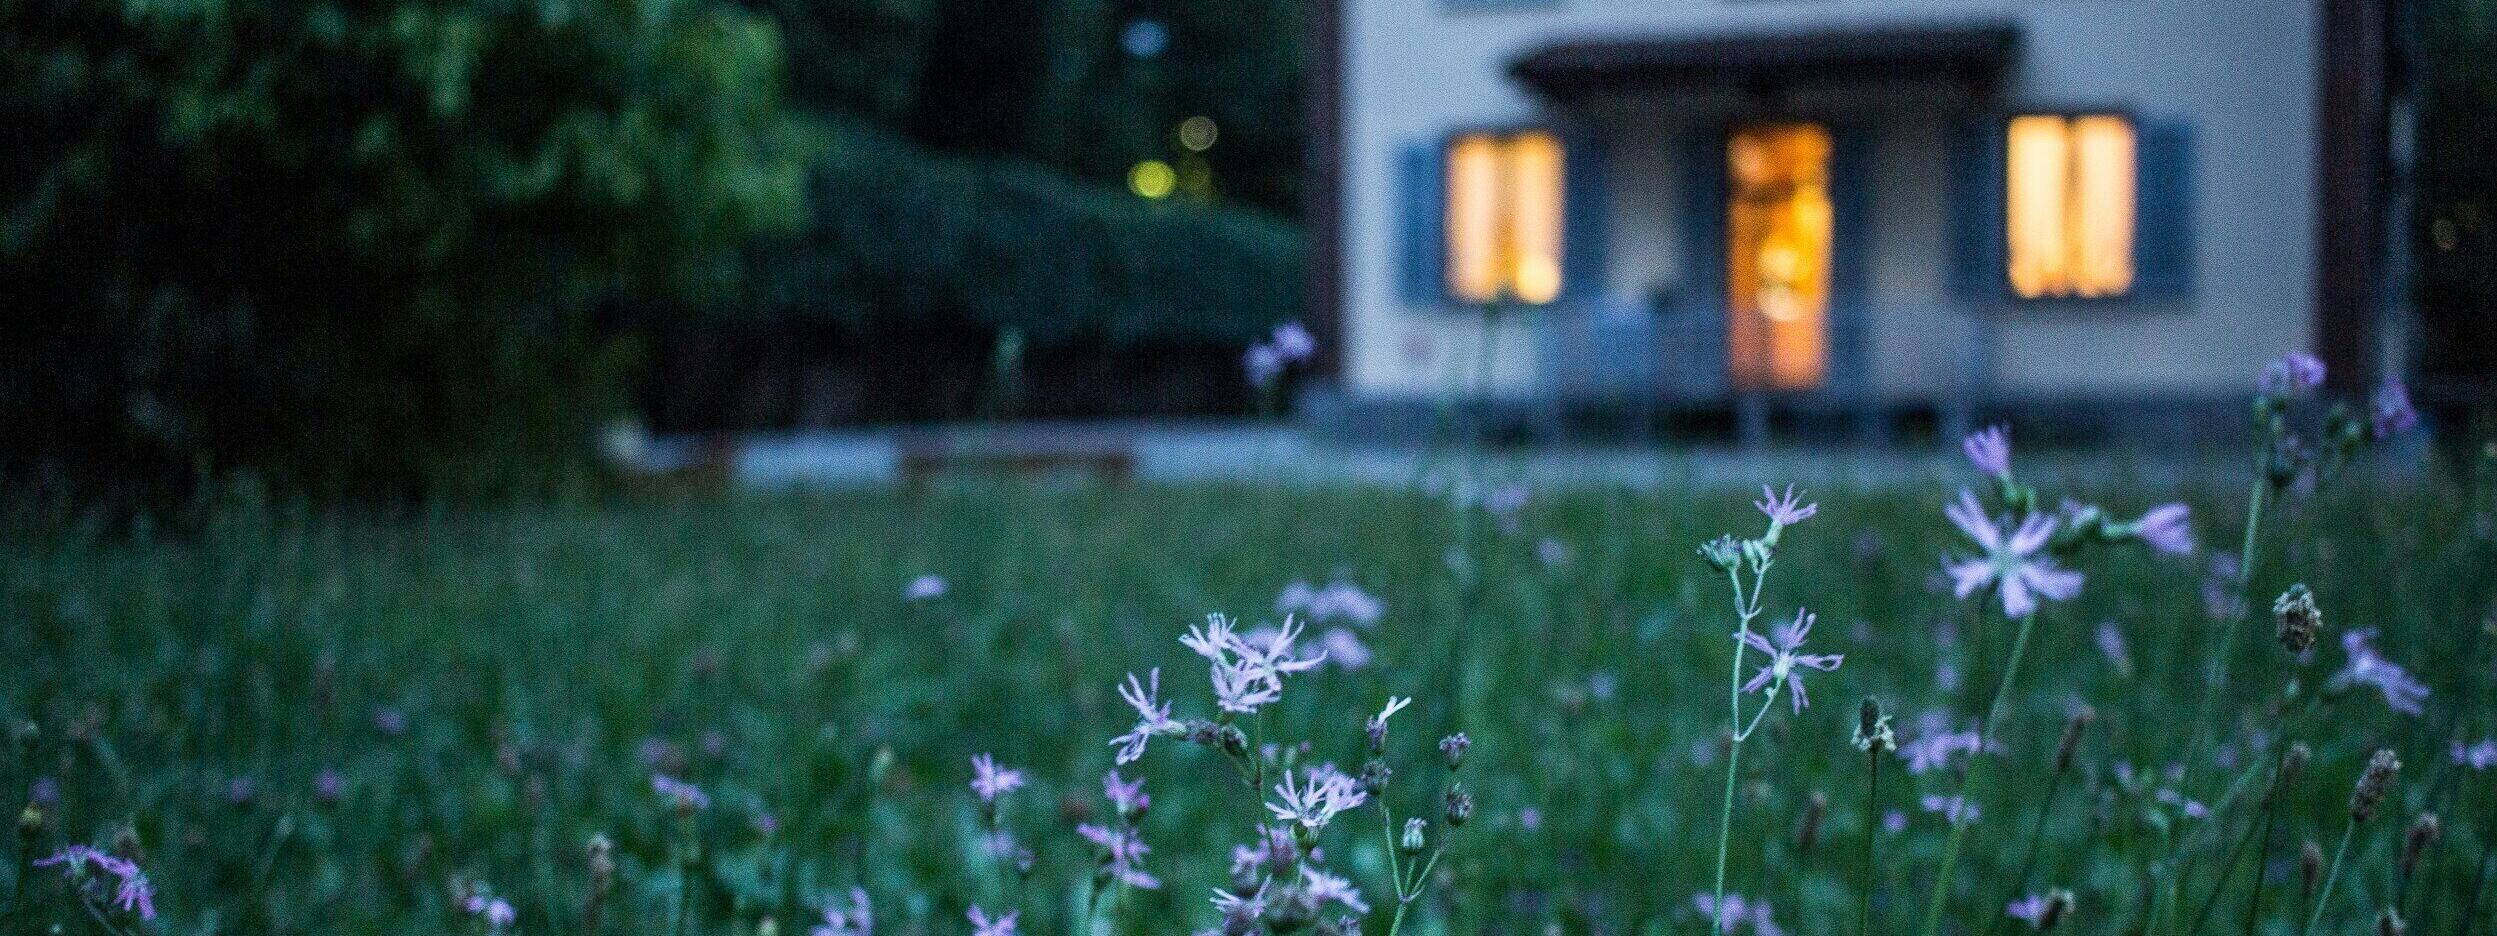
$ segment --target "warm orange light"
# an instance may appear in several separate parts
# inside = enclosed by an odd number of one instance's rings
[[[1811,123],[1743,128],[1730,139],[1727,152],[1730,189],[1728,206],[1729,374],[1739,387],[1768,389],[1806,389],[1820,385],[1826,377],[1826,327],[1834,219],[1828,185],[1832,140],[1826,128]]]
[[[2135,188],[2134,130],[2125,118],[2109,115],[2080,116],[2028,115],[2014,118],[2007,128],[2007,180],[2006,225],[2009,278],[2014,295],[2024,298],[2099,297],[2123,294],[2131,286]]]
[[[1507,134],[1472,133],[1457,137],[1449,146],[1445,220],[1447,243],[1447,287],[1453,296],[1471,303],[1509,299],[1542,305],[1558,298],[1562,283],[1563,149],[1556,136],[1540,130]]]

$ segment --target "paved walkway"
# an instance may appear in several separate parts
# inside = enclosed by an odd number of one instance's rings
[[[1428,479],[1426,465],[1447,463],[1450,456],[1410,445],[1366,444],[1311,437],[1293,427],[1247,422],[1129,422],[982,425],[750,434],[736,439],[724,473],[741,486],[756,489],[875,487],[900,483],[902,452],[935,444],[956,452],[1120,452],[1131,465],[1131,477],[1149,482],[1240,482],[1406,486]],[[1490,475],[1542,487],[1615,485],[1748,488],[1768,478],[1811,486],[1927,486],[1966,482],[1969,470],[1954,451],[1839,445],[1741,450],[1724,446],[1659,447],[1555,445],[1485,450]],[[2137,451],[2109,453],[2023,453],[2022,471],[2041,480],[2056,477],[2102,482],[2146,481],[2168,486],[2207,480],[2235,483],[2244,471],[2242,457],[2213,452],[2179,457]],[[645,444],[629,462],[650,471],[679,471],[693,466],[708,447],[697,437],[664,437]]]

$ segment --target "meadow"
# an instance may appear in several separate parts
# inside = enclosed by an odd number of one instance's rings
[[[236,496],[154,525],[14,507],[0,545],[0,708],[8,733],[0,791],[26,797],[0,881],[0,921],[21,933],[1027,933],[1346,932],[1337,917],[1366,906],[1361,933],[1705,933],[1718,907],[1729,931],[1760,934],[1922,933],[1933,912],[1943,933],[2280,933],[2497,932],[2485,890],[2497,827],[2497,708],[2491,705],[2497,521],[2466,469],[2395,481],[2359,474],[2271,499],[2241,586],[2246,478],[2169,485],[2110,475],[2033,496],[2084,500],[2127,520],[2169,500],[2190,506],[2194,550],[2177,556],[2112,534],[2062,561],[2086,577],[2077,594],[2012,622],[1992,586],[1960,599],[1945,561],[1982,552],[1943,512],[1965,486],[1999,510],[1993,481],[1967,466],[1925,482],[1801,493],[1773,542],[1709,559],[1702,543],[1763,536],[1758,491],[1703,485],[1463,492],[967,482],[932,489],[360,513]],[[1218,719],[1206,658],[1178,639],[1219,612],[1250,632],[1289,612],[1308,626],[1293,650],[1253,632],[1210,654],[1274,652],[1280,696]],[[1118,689],[1155,670],[1171,723],[1146,727],[1120,808],[1102,781],[1140,714]],[[2303,582],[2322,618],[2310,650],[2284,650],[2274,598]],[[2400,759],[2368,821],[2351,823],[2353,788],[2379,748]],[[1736,670],[1737,598],[1760,564],[1774,554],[1750,629],[1763,638]],[[1728,691],[1770,660],[1789,662],[1733,703],[1751,729],[1734,745]],[[1807,607],[1817,618],[1797,660],[1774,631]],[[2013,656],[2025,659],[1990,730],[1978,733]],[[2305,848],[2330,857],[2348,830],[2346,852],[2320,887]],[[1276,901],[1237,919],[1263,877]],[[973,791],[978,754],[1007,770]],[[130,899],[122,872],[145,875],[147,907]],[[1441,738],[1468,738],[1454,769]]]

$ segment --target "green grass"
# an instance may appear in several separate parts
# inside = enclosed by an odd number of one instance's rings
[[[51,776],[63,790],[18,857],[135,828],[168,932],[473,932],[449,896],[454,878],[480,878],[518,906],[520,933],[579,933],[590,836],[613,838],[620,867],[605,932],[668,932],[678,905],[674,820],[651,790],[644,754],[671,748],[716,804],[702,815],[693,933],[805,932],[828,897],[864,885],[887,933],[963,933],[966,904],[1021,908],[1027,933],[1077,932],[1092,859],[1073,822],[1100,809],[1098,778],[1131,717],[1112,690],[1122,674],[1158,666],[1182,714],[1211,712],[1203,671],[1174,638],[1210,610],[1264,620],[1285,582],[1352,580],[1387,603],[1370,669],[1299,676],[1264,725],[1268,738],[1311,738],[1315,757],[1358,765],[1361,721],[1389,694],[1417,696],[1391,740],[1398,814],[1433,812],[1437,737],[1461,729],[1476,742],[1464,773],[1480,804],[1406,933],[1696,933],[1715,858],[1731,611],[1722,581],[1692,551],[1720,531],[1755,536],[1760,524],[1741,491],[1538,493],[1514,533],[1475,528],[1439,500],[1381,491],[1030,486],[794,498],[437,511],[382,519],[228,504],[179,532],[115,532],[19,513],[0,542],[0,712],[14,726],[0,796]],[[2398,716],[2367,691],[2323,700],[2289,726],[2317,755],[2278,813],[2263,932],[2293,931],[2298,841],[2337,841],[2352,779],[2374,746],[2393,747],[2409,767],[2383,817],[2360,832],[2321,931],[2355,933],[2391,898],[2400,830],[2424,809],[2446,819],[2408,903],[2414,934],[2456,932],[2497,801],[2497,782],[2451,763],[2449,742],[2490,735],[2491,549],[2455,490],[2431,485],[2290,502],[2270,525],[2217,736],[2240,767],[2257,759],[2246,740],[2292,679],[2302,707],[2339,663],[2343,627],[2381,627],[2380,648],[2434,687],[2424,717]],[[1875,695],[1908,725],[1928,709],[1973,717],[1990,695],[2011,631],[1935,589],[1939,555],[1961,545],[1932,490],[1815,493],[1822,514],[1788,532],[1764,601],[1770,621],[1808,605],[1822,616],[1812,646],[1848,656],[1838,673],[1811,674],[1812,709],[1770,714],[1743,754],[1728,889],[1771,900],[1789,933],[1855,933],[1866,769],[1848,740],[1860,698]],[[2188,749],[2214,624],[2203,608],[2204,565],[2122,550],[2090,560],[2083,599],[2042,612],[1951,899],[1951,932],[1982,935],[2000,917],[2068,710],[2086,702],[2101,714],[2045,828],[2036,880],[2078,893],[2073,932],[2131,932],[2143,925],[2143,875],[2180,821],[2144,787],[2116,788],[2118,760],[2152,776]],[[1138,766],[1156,803],[1143,825],[1165,888],[1124,902],[1119,933],[1180,933],[1215,923],[1204,898],[1263,809],[1215,754],[1160,740]],[[1878,836],[1876,932],[1913,930],[1947,829],[1915,799],[1949,785],[1943,775],[1884,765],[1881,809],[1906,812],[1907,830]],[[977,858],[967,758],[987,750],[1035,775],[1005,816],[1039,861],[1025,881]],[[9,931],[98,932],[49,868],[0,868]],[[2244,505],[2235,486],[2207,491],[2083,491],[2121,514],[2185,495],[2204,543],[2233,549]],[[2303,668],[2273,644],[2262,608],[2291,581],[2312,583],[2330,627]],[[1386,854],[1369,811],[1326,831],[1329,860],[1387,913]],[[2248,876],[2241,868],[2205,932],[2244,932]],[[1831,803],[1815,851],[1798,848],[1797,824],[1814,792]],[[2191,852],[2185,903],[2200,905],[2221,848]],[[906,605],[902,585],[925,571],[951,580],[947,598]],[[2101,621],[2130,638],[2129,673],[2095,649]],[[2235,771],[2204,770],[2188,794],[2212,802]],[[1570,560],[1548,568],[1536,556],[1544,536],[1568,545]],[[2241,804],[2214,819],[2232,840],[2254,815]],[[313,793],[323,769],[347,780],[335,804]],[[382,708],[405,713],[404,736],[375,727]]]

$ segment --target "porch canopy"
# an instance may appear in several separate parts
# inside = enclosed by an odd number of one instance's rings
[[[1533,49],[1510,64],[1511,76],[1553,97],[1660,88],[1727,89],[1755,93],[1775,92],[1800,84],[1825,85],[1880,80],[1943,80],[1962,85],[1972,95],[1987,94],[2015,59],[2020,37],[2018,27],[2006,19],[1942,24],[1815,27],[1782,32],[1736,32],[1560,41]]]

